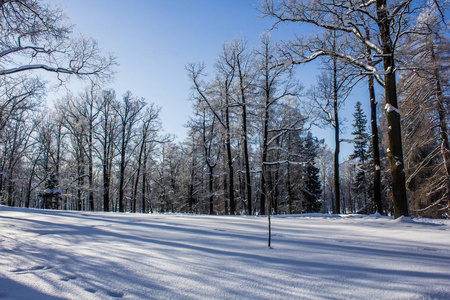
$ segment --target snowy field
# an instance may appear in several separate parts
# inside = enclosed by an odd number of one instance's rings
[[[320,214],[273,218],[273,249],[267,248],[267,219],[263,217],[184,215],[180,214],[154,215],[30,210],[0,206],[0,299],[267,299],[450,299],[450,220],[397,219],[375,216],[330,216]]]

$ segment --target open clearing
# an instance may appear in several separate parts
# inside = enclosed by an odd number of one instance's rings
[[[402,218],[395,220],[387,217],[352,215],[335,216],[316,214],[272,217],[272,249],[267,248],[267,218],[251,216],[216,216],[173,214],[127,214],[91,212],[51,211],[13,208],[0,206],[0,299],[160,299],[165,298],[186,299],[299,299],[450,299],[450,220],[439,220]]]

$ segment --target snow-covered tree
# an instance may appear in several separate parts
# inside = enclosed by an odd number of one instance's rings
[[[369,137],[366,131],[367,119],[365,114],[361,107],[362,103],[358,101],[355,106],[355,111],[353,114],[354,120],[352,133],[354,140],[354,150],[350,157],[352,159],[358,160],[355,165],[356,169],[353,185],[354,195],[361,199],[365,206],[367,205],[367,201],[371,194],[371,190],[369,190],[370,184],[370,169],[368,151],[369,141]],[[367,211],[371,212],[371,208]]]
[[[111,76],[111,66],[115,64],[113,56],[104,56],[95,40],[83,37],[75,38],[71,37],[72,27],[66,23],[66,17],[62,10],[42,1],[30,0],[13,0],[9,1],[0,1],[0,10],[2,16],[0,20],[0,76],[24,74],[34,70],[42,70],[56,73],[61,76],[66,75],[105,77]]]
[[[58,207],[61,191],[58,187],[58,181],[54,174],[51,174],[47,179],[45,183],[44,189],[41,193],[40,195],[43,199],[43,203],[42,207],[48,209],[57,209]]]
[[[411,203],[415,214],[430,216],[448,216],[450,204],[450,150],[448,134],[448,110],[450,95],[449,83],[450,77],[449,71],[450,63],[450,43],[448,37],[448,30],[442,22],[440,13],[434,5],[421,12],[417,18],[414,30],[415,34],[406,39],[406,44],[399,50],[399,57],[411,65],[400,73],[399,88],[401,92],[401,104],[400,108],[403,115],[403,127],[405,143],[407,183],[408,189],[412,196]]]
[[[319,212],[321,208],[321,202],[322,188],[320,179],[319,175],[320,171],[316,164],[317,152],[319,148],[320,141],[312,136],[311,132],[308,132],[305,138],[302,146],[303,154],[306,160],[304,169],[303,174],[303,188],[302,188],[304,200],[302,205],[303,209],[302,212],[309,213],[315,212]]]
[[[288,44],[288,63],[302,63],[310,61],[322,56],[328,56],[332,58],[338,58],[360,69],[361,75],[372,74],[382,86],[385,93],[385,111],[388,128],[388,154],[392,184],[392,197],[395,217],[405,216],[409,215],[406,192],[400,117],[398,106],[398,97],[396,79],[396,52],[401,44],[401,39],[411,33],[412,18],[427,5],[423,2],[411,7],[412,0],[402,1],[391,1],[381,0],[356,3],[349,0],[330,1],[324,0],[313,1],[299,0],[283,0],[279,1],[265,0],[260,4],[260,9],[264,16],[273,18],[276,25],[284,22],[313,25],[320,30],[319,35],[323,34],[339,32],[351,47],[347,47],[344,52],[325,44],[320,45],[305,43],[303,37],[298,37]],[[440,1],[433,1],[430,5],[438,5]],[[319,36],[315,34],[311,37],[312,41]],[[368,29],[371,34],[366,34]]]

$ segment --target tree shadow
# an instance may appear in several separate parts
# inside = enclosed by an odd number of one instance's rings
[[[49,300],[56,300],[67,299],[65,298],[57,297],[44,293],[33,288],[22,284],[8,278],[0,277],[0,299],[18,299]]]

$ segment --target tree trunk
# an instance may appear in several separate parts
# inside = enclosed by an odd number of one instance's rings
[[[88,147],[89,155],[89,171],[88,169],[89,175],[89,207],[91,211],[95,211],[94,202],[94,194],[93,165],[93,127],[91,123],[90,125],[89,140],[89,149]]]
[[[213,172],[214,168],[211,166],[209,166],[209,214],[212,215],[214,214],[214,203],[213,186]]]
[[[119,212],[125,212],[125,206],[126,206],[124,202],[124,170],[125,172],[124,159],[125,159],[122,154],[120,167],[119,188],[119,199],[118,197]]]
[[[334,162],[334,191],[335,197],[334,214],[339,214],[341,209],[340,206],[340,195],[339,172],[339,158],[340,146],[339,129],[338,106],[338,96],[337,73],[337,58],[333,56],[333,98],[334,120],[335,141]]]
[[[7,200],[8,206],[14,206],[14,203],[12,195],[14,190],[14,181],[12,181],[12,172],[9,173],[8,188],[8,196]]]
[[[119,207],[119,212],[125,212],[126,206],[125,208],[124,199],[124,194],[125,166],[125,161],[126,157],[125,156],[126,146],[125,141],[126,137],[125,130],[126,124],[122,124],[123,129],[122,130],[122,139],[121,154],[119,180],[119,197],[118,201]]]
[[[109,212],[110,201],[109,196],[109,187],[110,183],[109,174],[109,170],[108,162],[106,161],[104,161],[103,168],[103,211],[105,212]],[[106,158],[105,156],[105,160],[109,160]]]
[[[240,60],[238,58],[237,63],[239,75],[240,89],[242,104],[241,102],[242,108],[242,125],[243,145],[244,159],[245,171],[246,175],[245,177],[246,181],[247,201],[247,214],[250,215],[252,214],[252,193],[251,178],[249,157],[248,148],[248,143],[247,120],[247,108],[245,91],[244,84],[243,80],[244,80],[241,68]]]
[[[389,147],[387,153],[390,164],[390,170],[392,186],[394,217],[397,218],[401,216],[409,216],[406,189],[402,143],[400,116],[398,108],[394,56],[394,51],[391,36],[391,21],[388,10],[386,0],[376,0],[377,10],[377,20],[380,33],[380,39],[383,56],[382,58],[385,72],[384,81],[385,100],[386,102],[385,111],[387,119],[388,131],[388,137]]]
[[[82,189],[84,185],[84,161],[82,153],[82,149],[81,145],[79,145],[79,149],[80,153],[79,152],[80,157],[78,157],[78,182],[77,201],[77,210],[81,211],[83,208]]]
[[[287,188],[287,198],[288,204],[289,214],[292,214],[293,213],[292,202],[293,195],[292,194],[292,190],[290,174],[290,164],[287,164],[287,178],[286,182]]]
[[[374,79],[373,75],[369,75],[368,79],[368,83],[370,100],[371,122],[372,143],[373,157],[373,194],[374,202],[376,209],[378,213],[383,214],[383,211],[381,197],[381,169],[379,149],[379,139],[377,123],[377,105],[375,97],[374,83]]]
[[[108,117],[106,113],[105,115],[105,121],[103,133],[104,133],[103,148],[103,156],[102,160],[103,166],[103,210],[104,212],[108,212],[110,211],[109,206],[110,208],[109,189],[110,182],[109,173],[109,152],[108,150],[109,146],[109,142],[108,135],[109,137],[108,126],[109,122],[108,121]]]
[[[234,178],[233,161],[231,149],[231,135],[230,130],[229,109],[228,96],[227,96],[225,112],[226,116],[226,141],[227,161],[229,173],[229,177],[228,188],[229,196],[230,214],[233,215],[235,214],[235,210],[234,187]]]
[[[261,179],[260,184],[261,188],[260,201],[261,214],[264,215],[265,213],[265,204],[267,196],[266,177],[267,176],[264,163],[267,161],[268,137],[268,132],[269,112],[270,96],[269,91],[267,73],[266,75],[265,100],[265,113],[264,117],[263,136],[262,160],[261,171]]]
[[[136,213],[137,195],[138,188],[140,175],[141,165],[141,156],[139,156],[136,178],[134,183],[134,187],[132,200],[133,204],[132,212],[135,213]]]
[[[141,170],[141,166],[142,156],[145,149],[145,141],[147,133],[144,126],[144,130],[142,136],[142,140],[141,145],[139,150],[138,161],[136,179],[134,185],[133,195],[132,200],[133,198],[133,213],[136,213],[136,203],[137,193],[140,175]]]
[[[273,181],[274,188],[272,189],[274,190],[271,196],[272,202],[272,208],[275,214],[278,214],[278,210],[279,188],[279,166],[277,166],[274,172],[274,178],[270,181]]]
[[[146,193],[146,189],[147,171],[147,158],[148,160],[147,154],[147,150],[146,148],[144,154],[143,168],[143,172],[142,187],[142,212],[145,213],[146,213],[146,196],[145,198]],[[145,147],[147,148],[147,146]]]
[[[228,205],[227,197],[225,197],[224,202],[224,214],[227,215],[228,215],[229,210],[228,209],[229,206]],[[227,192],[229,192],[228,186],[228,182],[226,177],[224,177],[224,183],[223,181],[224,186],[224,190]]]
[[[264,164],[266,154],[265,156],[263,152],[263,155],[261,168],[260,191],[260,212],[263,216],[265,213],[265,203],[267,198],[266,193],[267,195],[267,186],[265,177],[267,176],[266,172],[266,168]]]

